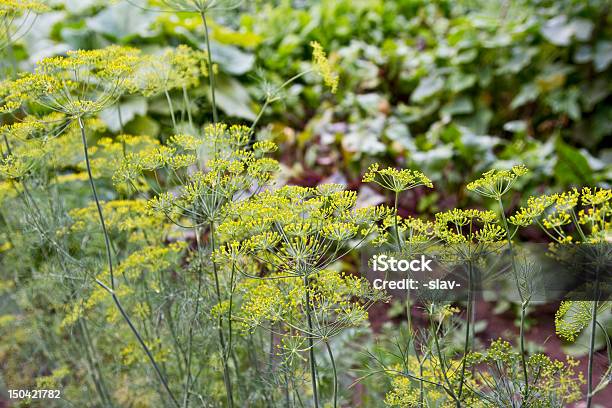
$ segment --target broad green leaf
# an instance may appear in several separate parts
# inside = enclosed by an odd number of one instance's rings
[[[432,96],[438,92],[443,88],[444,84],[444,80],[440,76],[436,75],[431,75],[421,79],[417,87],[414,91],[411,96],[411,100],[417,103],[422,101]]]
[[[558,181],[563,185],[590,185],[593,183],[591,169],[588,162],[578,150],[566,144],[559,138],[556,143],[557,161],[555,168],[555,175]]]
[[[216,82],[217,87],[216,94],[216,101],[218,105],[227,115],[242,118],[249,120],[254,120],[256,115],[251,108],[251,99],[246,89],[240,82],[235,79],[225,75],[219,75]]]
[[[141,9],[133,6],[126,2],[120,2],[109,6],[93,17],[86,19],[87,27],[92,30],[109,36],[120,41],[127,39],[134,36],[147,37],[153,35],[149,28],[151,24],[157,19],[157,13]]]
[[[515,109],[527,103],[535,100],[538,96],[540,92],[538,86],[533,83],[527,83],[522,86],[518,94],[515,96],[510,105],[511,109]]]

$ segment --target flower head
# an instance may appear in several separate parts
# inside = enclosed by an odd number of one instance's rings
[[[467,189],[475,192],[486,197],[489,197],[498,200],[510,189],[519,177],[524,175],[528,172],[527,168],[521,165],[513,166],[511,170],[491,170],[486,172],[478,179],[468,184]]]
[[[339,79],[338,74],[334,72],[334,68],[327,57],[321,45],[317,42],[313,41],[310,44],[313,49],[313,62],[317,71],[322,77],[325,84],[330,88],[332,93],[335,93],[337,90]]]
[[[46,58],[39,62],[35,72],[6,83],[6,90],[0,93],[0,112],[8,112],[16,109],[26,102],[35,102],[53,111],[63,113],[72,118],[81,117],[99,112],[115,102],[129,87],[129,80],[138,62],[139,51],[130,47],[111,46],[103,49],[69,51],[66,56]]]
[[[377,162],[369,167],[362,180],[364,182],[374,182],[382,187],[397,193],[420,186],[433,187],[431,180],[421,172],[416,170],[388,168],[380,169]]]

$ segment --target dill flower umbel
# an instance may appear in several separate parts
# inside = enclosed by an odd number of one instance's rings
[[[393,192],[397,193],[411,189],[420,186],[433,187],[431,180],[424,174],[418,170],[402,169],[389,168],[379,169],[378,162],[370,166],[368,170],[364,175],[362,180],[364,183],[373,182]]]
[[[6,90],[0,96],[1,101],[0,112],[9,112],[15,110],[27,102],[34,102],[53,111],[64,113],[70,118],[78,118],[97,113],[116,102],[119,97],[129,89],[130,85],[129,81],[137,63],[139,51],[129,47],[112,46],[102,49],[69,51],[65,57],[56,57],[46,58],[39,62],[35,72],[27,74],[5,84]]]
[[[509,222],[515,225],[524,227],[533,224],[537,225],[546,232],[548,236],[558,243],[575,242],[592,243],[605,242],[607,235],[612,228],[610,217],[612,213],[612,189],[599,189],[583,188],[580,192],[576,189],[556,194],[530,197],[527,202],[527,206],[520,208],[514,215],[509,218]],[[573,225],[574,231],[566,226]]]
[[[519,177],[525,175],[528,171],[526,167],[521,165],[516,165],[510,170],[491,170],[484,173],[482,177],[468,184],[467,189],[475,192],[481,195],[498,200],[511,188]]]
[[[46,12],[50,9],[43,1],[37,0],[0,0],[0,50],[1,50],[27,33],[34,23],[29,17],[33,13],[38,14]],[[20,17],[22,21],[18,24],[14,24],[15,20]]]
[[[190,89],[199,85],[201,76],[208,76],[208,68],[207,55],[204,51],[195,50],[185,45],[179,45],[177,48],[164,51],[161,55],[157,55],[151,54],[142,56],[137,68],[134,72],[131,91],[140,92],[147,97],[177,89],[181,90],[186,89]]]

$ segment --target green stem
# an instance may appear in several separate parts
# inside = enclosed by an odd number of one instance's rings
[[[188,346],[186,366],[186,372],[183,407],[187,408],[189,404],[189,389],[191,385],[192,377],[191,371],[193,347],[193,335],[195,324],[199,314],[200,300],[201,296],[200,292],[201,290],[203,273],[202,268],[202,262],[200,257],[198,257],[198,279],[196,307],[195,308],[194,313],[188,334]],[[201,255],[201,243],[199,230],[196,226],[194,229],[196,240],[198,255]]]
[[[329,356],[332,367],[333,373],[333,408],[337,408],[337,404],[338,384],[338,380],[336,366],[333,354],[331,348],[327,339],[324,341]]]
[[[113,268],[110,239],[106,226],[102,208],[100,203],[92,174],[84,123],[82,118],[78,117],[78,123],[80,128],[88,176],[91,188],[96,205],[102,230],[104,235],[106,254],[108,264],[110,280],[110,288],[105,285],[100,285],[109,292],[116,306],[146,354],[157,374],[159,379],[175,406],[180,408],[179,404],[171,390],[154,357],[138,331],[127,314],[122,305],[115,292],[115,288]]]
[[[498,198],[498,203],[508,243],[508,247],[510,251],[511,263],[517,287],[517,290],[521,299],[521,310],[519,334],[519,343],[524,384],[523,398],[525,403],[527,402],[530,393],[529,386],[529,380],[527,368],[525,341],[525,321],[526,309],[529,302],[525,299],[521,289],[518,273],[514,256],[514,252],[511,235],[508,223],[506,218],[505,211],[501,197]]]
[[[447,369],[445,361],[443,358],[439,342],[438,335],[438,329],[433,321],[431,316],[433,313],[434,304],[432,304],[431,309],[432,313],[430,313],[430,327],[434,339],[434,343],[439,362],[440,367],[442,372],[442,376],[446,383],[448,388],[447,392],[452,399],[457,402],[457,407],[460,407],[460,402],[454,391],[451,383],[447,373]]]
[[[296,80],[308,73],[312,72],[312,69],[309,69],[293,76],[286,81],[272,92],[267,95],[263,105],[253,123],[250,128],[250,132],[253,133],[257,124],[258,124],[266,109],[271,103],[279,99],[276,95],[284,88]]]
[[[112,407],[113,405],[110,397],[102,374],[100,368],[94,355],[94,347],[91,342],[87,327],[83,319],[79,318],[79,327],[83,336],[83,340],[86,358],[90,367],[92,379],[102,402],[103,406]]]
[[[167,90],[164,91],[164,92],[170,110],[171,118],[173,125],[173,131],[177,131],[177,124],[175,115],[174,111],[174,107],[170,96]]]
[[[215,83],[215,77],[211,51],[210,44],[210,38],[208,26],[205,12],[203,10],[200,14],[204,26],[205,32],[205,39],[207,51],[209,81],[211,98],[213,115],[213,122],[215,125],[218,121],[218,115],[216,102],[215,91],[216,86]]]
[[[187,112],[189,125],[190,125],[190,128],[193,132],[194,127],[192,114],[191,109],[191,103],[186,87],[182,87],[185,108]]]
[[[394,208],[395,212],[394,217],[394,226],[397,243],[398,252],[401,251],[401,242],[399,233],[398,222],[398,203],[399,193],[395,192]]]
[[[591,330],[589,342],[588,364],[587,373],[587,395],[586,408],[591,408],[592,404],[593,392],[593,362],[595,350],[595,343],[597,320],[597,315],[598,297],[599,287],[598,276],[596,276],[595,289],[595,300],[593,301],[591,315]]]
[[[251,132],[254,132],[254,130],[259,121],[263,115],[270,102],[270,99],[268,98],[267,97],[257,116],[251,126],[250,129]]]
[[[457,405],[459,408],[462,395],[464,383],[465,383],[465,373],[468,353],[470,349],[470,340],[472,313],[472,304],[473,300],[472,295],[473,289],[472,262],[468,260],[468,294],[466,316],[466,329],[465,334],[461,373],[459,381],[459,387],[457,395]]]
[[[309,283],[308,275],[304,275],[305,299],[305,309],[307,317],[307,321],[309,334],[308,333],[309,352],[310,366],[311,378],[313,393],[313,399],[315,408],[319,408],[318,394],[317,392],[316,369],[316,363],[314,350],[313,331],[313,327],[310,308]]]
[[[228,358],[229,354],[224,335],[223,330],[222,316],[219,314],[218,323],[218,333],[222,357],[224,382],[226,389],[226,393],[227,403],[229,408],[233,408],[233,394],[230,374],[228,364]],[[218,303],[221,303],[221,295],[219,275],[215,260],[212,261],[213,268],[213,272],[215,283],[215,289]],[[211,221],[209,226],[210,228],[210,232],[211,252],[214,252],[216,248],[215,231],[215,227],[214,222]]]

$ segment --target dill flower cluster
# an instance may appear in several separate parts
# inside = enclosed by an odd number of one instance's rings
[[[574,372],[579,362],[568,357],[565,363],[558,360],[552,360],[544,354],[539,353],[529,356],[526,363],[528,367],[530,392],[522,403],[531,406],[553,407],[562,406],[578,401],[581,396],[581,387],[585,382],[582,373]],[[499,339],[492,342],[488,348],[482,352],[473,352],[468,357],[470,366],[476,368],[474,380],[477,389],[482,390],[481,406],[511,406],[517,403],[517,392],[521,384],[509,383],[507,387],[499,387],[500,382],[513,377],[512,373],[519,371],[521,360],[520,353],[514,350],[511,344],[504,340]]]
[[[509,222],[520,227],[524,227],[534,224],[538,225],[554,242],[561,243],[577,242],[592,243],[609,241],[610,232],[612,228],[611,218],[612,210],[612,190],[586,187],[579,191],[575,189],[561,193],[530,197],[527,202],[527,206],[520,208],[513,216],[509,217]],[[575,232],[565,226],[574,225]]]
[[[132,86],[132,91],[139,92],[148,97],[176,89],[182,90],[197,87],[200,83],[200,78],[208,76],[208,68],[207,55],[204,51],[195,50],[185,45],[180,45],[176,48],[166,50],[160,55],[149,54],[141,56],[140,61],[133,75]]]
[[[192,225],[218,220],[222,207],[254,186],[262,186],[272,179],[278,168],[278,162],[263,155],[275,149],[273,142],[259,142],[252,151],[247,149],[250,135],[249,128],[238,125],[213,124],[205,126],[203,137],[181,134],[170,137],[166,145],[153,145],[136,153],[126,155],[113,176],[114,183],[122,188],[131,188],[139,191],[144,184],[143,178],[148,174],[163,172],[180,184],[178,192],[160,192],[148,202],[147,208],[149,212],[163,214],[179,226],[188,226],[181,220],[186,219],[191,220]],[[211,159],[205,162],[201,170],[187,171],[190,167],[197,165],[198,151],[203,144],[217,146],[217,150]]]
[[[317,41],[313,41],[309,44],[313,49],[313,61],[315,68],[320,75],[323,79],[324,83],[329,87],[332,93],[336,93],[339,81],[339,77],[331,63],[327,57],[321,45]]]
[[[50,110],[64,113],[70,118],[79,118],[97,113],[116,102],[118,98],[130,89],[130,78],[139,60],[139,50],[127,47],[111,46],[103,49],[69,51],[65,57],[54,57],[46,58],[39,62],[35,72],[23,75],[18,79],[8,82],[0,93],[0,112],[12,112],[28,102],[37,103]]]
[[[441,364],[438,358],[433,356],[420,362],[415,355],[408,355],[404,364],[395,364],[387,374],[391,381],[391,388],[385,395],[384,402],[386,406],[402,408],[422,408],[419,385],[422,378],[424,385],[424,403],[428,406],[452,407],[456,405],[442,388],[436,385],[441,378],[447,378],[449,383],[453,386],[458,384],[461,361],[456,359],[450,359],[444,363],[449,366],[446,376],[442,373]],[[482,407],[474,392],[468,392],[463,397],[462,401],[466,406],[475,407]],[[475,389],[476,382],[469,372],[464,380],[470,385],[470,389]]]
[[[227,220],[218,228],[228,242],[239,241],[246,252],[256,260],[264,261],[267,267],[282,275],[293,276],[304,276],[325,268],[341,256],[342,248],[355,239],[357,244],[364,241],[367,237],[381,232],[381,227],[376,224],[388,215],[389,211],[386,207],[364,208],[354,208],[357,196],[354,192],[344,191],[342,185],[325,185],[317,188],[286,186],[272,192],[262,192],[250,200],[238,203],[228,209]]]
[[[17,39],[25,34],[32,26],[33,22],[28,22],[28,16],[33,13],[38,14],[49,11],[49,7],[43,1],[37,0],[0,0],[0,50],[1,50]],[[22,22],[17,25],[13,24],[18,17],[22,17]]]
[[[315,275],[307,288],[301,278],[277,278],[272,274],[269,279],[246,279],[241,282],[238,290],[242,297],[240,309],[235,316],[245,332],[252,332],[259,327],[266,327],[280,323],[292,328],[304,336],[322,340],[336,336],[348,327],[356,327],[367,320],[367,310],[375,301],[379,301],[383,298],[381,293],[372,289],[367,280],[355,276],[342,274],[332,270],[323,270]],[[308,306],[314,318],[314,327],[309,329],[306,321],[305,298],[310,302]],[[308,290],[309,296],[305,296]]]
[[[477,248],[482,244],[486,245],[502,241],[505,234],[502,228],[498,223],[498,219],[494,212],[471,209],[464,210],[456,208],[448,211],[436,214],[435,233],[442,241],[451,244],[475,244]]]
[[[499,200],[512,187],[519,177],[525,175],[528,171],[526,167],[522,165],[518,165],[509,170],[491,170],[484,173],[481,178],[469,183],[466,188],[470,191],[473,191],[483,196]]]
[[[372,164],[364,175],[362,179],[364,183],[374,182],[384,188],[397,193],[422,186],[433,188],[433,185],[430,179],[424,174],[418,170],[402,169],[389,168],[379,169],[379,164],[377,163]]]

